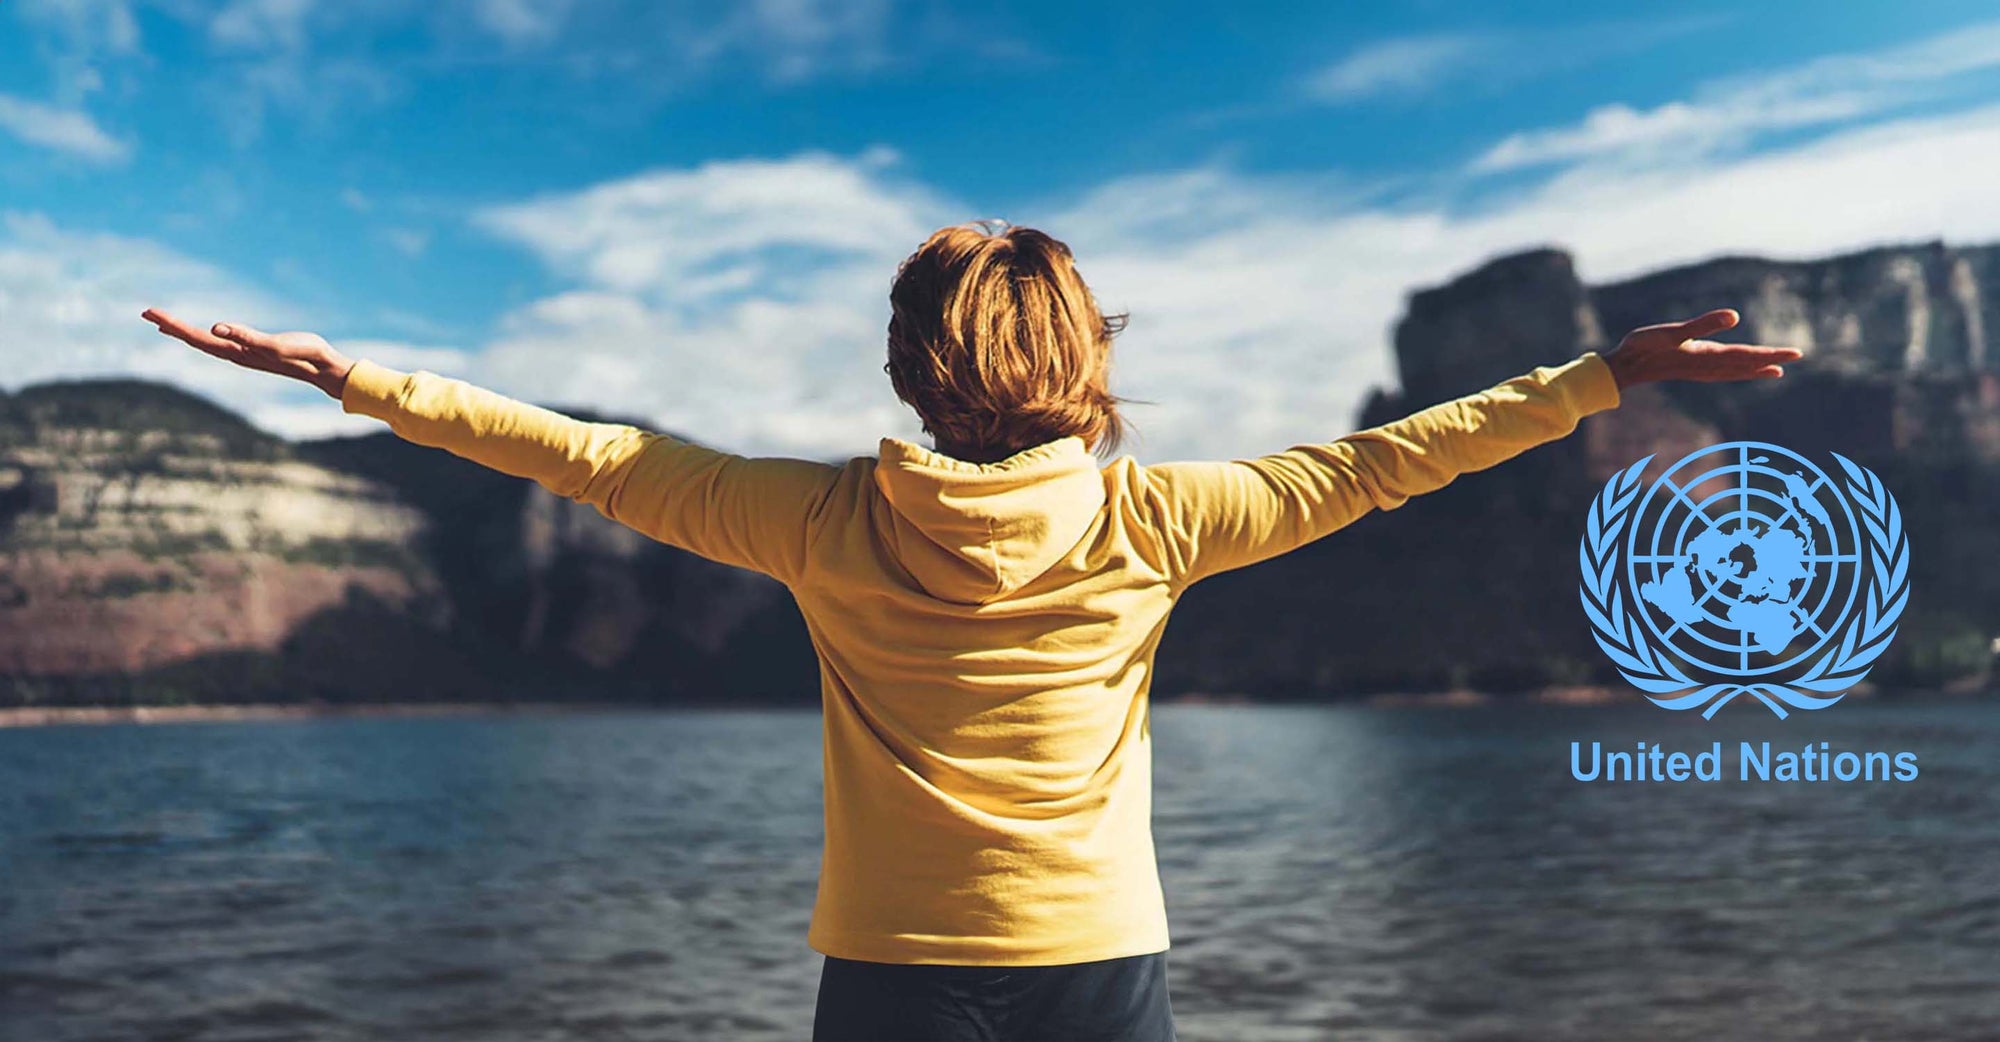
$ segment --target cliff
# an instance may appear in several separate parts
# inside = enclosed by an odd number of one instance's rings
[[[788,592],[775,581],[657,543],[608,520],[594,509],[383,433],[307,444],[300,451],[323,465],[389,486],[430,521],[421,548],[458,613],[460,631],[484,650],[528,669],[527,685],[554,685],[562,697],[661,700],[785,702],[817,700],[817,668],[803,622]]]
[[[816,690],[802,624],[779,585],[646,540],[575,503],[387,435],[292,445],[256,430],[227,411],[173,388],[129,380],[40,385],[0,399],[0,704],[153,701],[393,701],[766,698]]]
[[[1898,642],[1874,674],[1888,685],[1931,685],[1976,681],[1988,667],[1988,645],[2000,631],[2000,576],[1989,565],[2000,549],[2000,344],[2000,247],[1956,248],[1932,242],[1804,262],[1728,257],[1594,288],[1581,283],[1567,254],[1549,248],[1499,258],[1442,286],[1414,292],[1393,337],[1401,388],[1377,391],[1360,418],[1369,426],[1612,343],[1632,328],[1731,306],[1744,321],[1722,338],[1799,346],[1806,352],[1781,381],[1722,386],[1681,384],[1633,389],[1617,410],[1586,419],[1577,435],[1361,523],[1298,554],[1205,583],[1178,611],[1159,663],[1162,682],[1200,690],[1246,690],[1272,696],[1468,686],[1501,690],[1613,680],[1576,607],[1574,560],[1585,505],[1611,471],[1654,453],[1654,472],[1700,446],[1733,439],[1765,440],[1816,453],[1835,450],[1878,470],[1900,499],[1913,547],[1913,594]]]
[[[288,446],[204,401],[166,387],[125,380],[40,386],[0,401],[0,655],[0,675],[58,676],[140,672],[211,652],[274,652],[307,620],[353,601],[366,600],[437,623],[449,610],[415,546],[425,520],[385,487],[301,462]]]
[[[0,399],[0,702],[599,700],[813,703],[817,676],[803,622],[782,586],[646,540],[580,505],[386,434],[288,445],[197,397],[133,380],[40,385]],[[1360,418],[1369,425],[1609,343],[1631,327],[1729,306],[1745,315],[1731,337],[1801,346],[1807,354],[1784,382],[1638,389],[1578,433],[1289,555],[1197,586],[1176,613],[1161,653],[1156,690],[1310,699],[1459,686],[1501,691],[1612,679],[1576,608],[1574,560],[1584,507],[1607,474],[1649,452],[1668,460],[1714,441],[1749,437],[1851,456],[1880,471],[1901,500],[1913,546],[1913,598],[1897,644],[1875,674],[1887,685],[1934,685],[1980,678],[2000,617],[2000,357],[2000,249],[1918,244],[1805,263],[1729,257],[1600,287],[1581,283],[1567,254],[1549,248],[1498,259],[1441,286],[1414,292],[1393,337],[1400,387],[1375,392]]]

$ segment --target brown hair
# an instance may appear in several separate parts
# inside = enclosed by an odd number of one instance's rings
[[[1110,341],[1125,327],[1126,315],[1103,316],[1075,267],[1070,247],[1036,229],[1016,226],[992,233],[981,222],[941,228],[900,265],[892,287],[887,369],[898,397],[917,411],[926,432],[943,444],[995,453],[995,459],[1066,436],[1076,435],[1102,454],[1115,449],[1126,430],[1109,387]]]

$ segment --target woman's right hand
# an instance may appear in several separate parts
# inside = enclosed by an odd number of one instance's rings
[[[1799,359],[1803,353],[1797,348],[1734,344],[1703,339],[1739,324],[1738,312],[1722,308],[1685,322],[1648,326],[1630,332],[1617,347],[1602,355],[1621,389],[1645,383],[1673,380],[1717,382],[1775,378],[1783,374],[1782,364]]]
[[[218,323],[206,332],[160,309],[147,309],[142,316],[162,332],[206,353],[243,367],[309,382],[336,400],[340,399],[353,362],[316,334],[305,332],[269,334],[238,324]]]

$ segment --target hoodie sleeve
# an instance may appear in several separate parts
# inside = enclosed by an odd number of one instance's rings
[[[839,474],[834,466],[800,460],[741,457],[623,424],[585,422],[428,372],[404,373],[363,359],[351,371],[341,398],[344,411],[386,421],[397,435],[416,444],[443,449],[497,471],[532,480],[554,493],[595,507],[606,516],[655,539],[720,562],[759,571],[791,584],[803,572],[812,522]]]
[[[1539,368],[1484,391],[1418,411],[1404,419],[1323,444],[1305,445],[1251,460],[1163,464],[1146,468],[1149,490],[1161,510],[1166,557],[1181,585],[1277,556],[1331,533],[1375,509],[1394,509],[1412,497],[1446,486],[1459,475],[1489,468],[1533,447],[1568,435],[1584,416],[1617,406],[1621,395],[1602,357],[1590,352],[1564,365]]]

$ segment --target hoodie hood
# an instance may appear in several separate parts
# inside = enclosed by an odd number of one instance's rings
[[[1001,599],[1044,573],[1084,537],[1105,503],[1104,477],[1081,438],[1070,436],[1034,447],[992,464],[963,462],[900,439],[883,438],[874,481],[896,515],[892,534],[901,563],[930,595],[946,601],[975,604]]]

